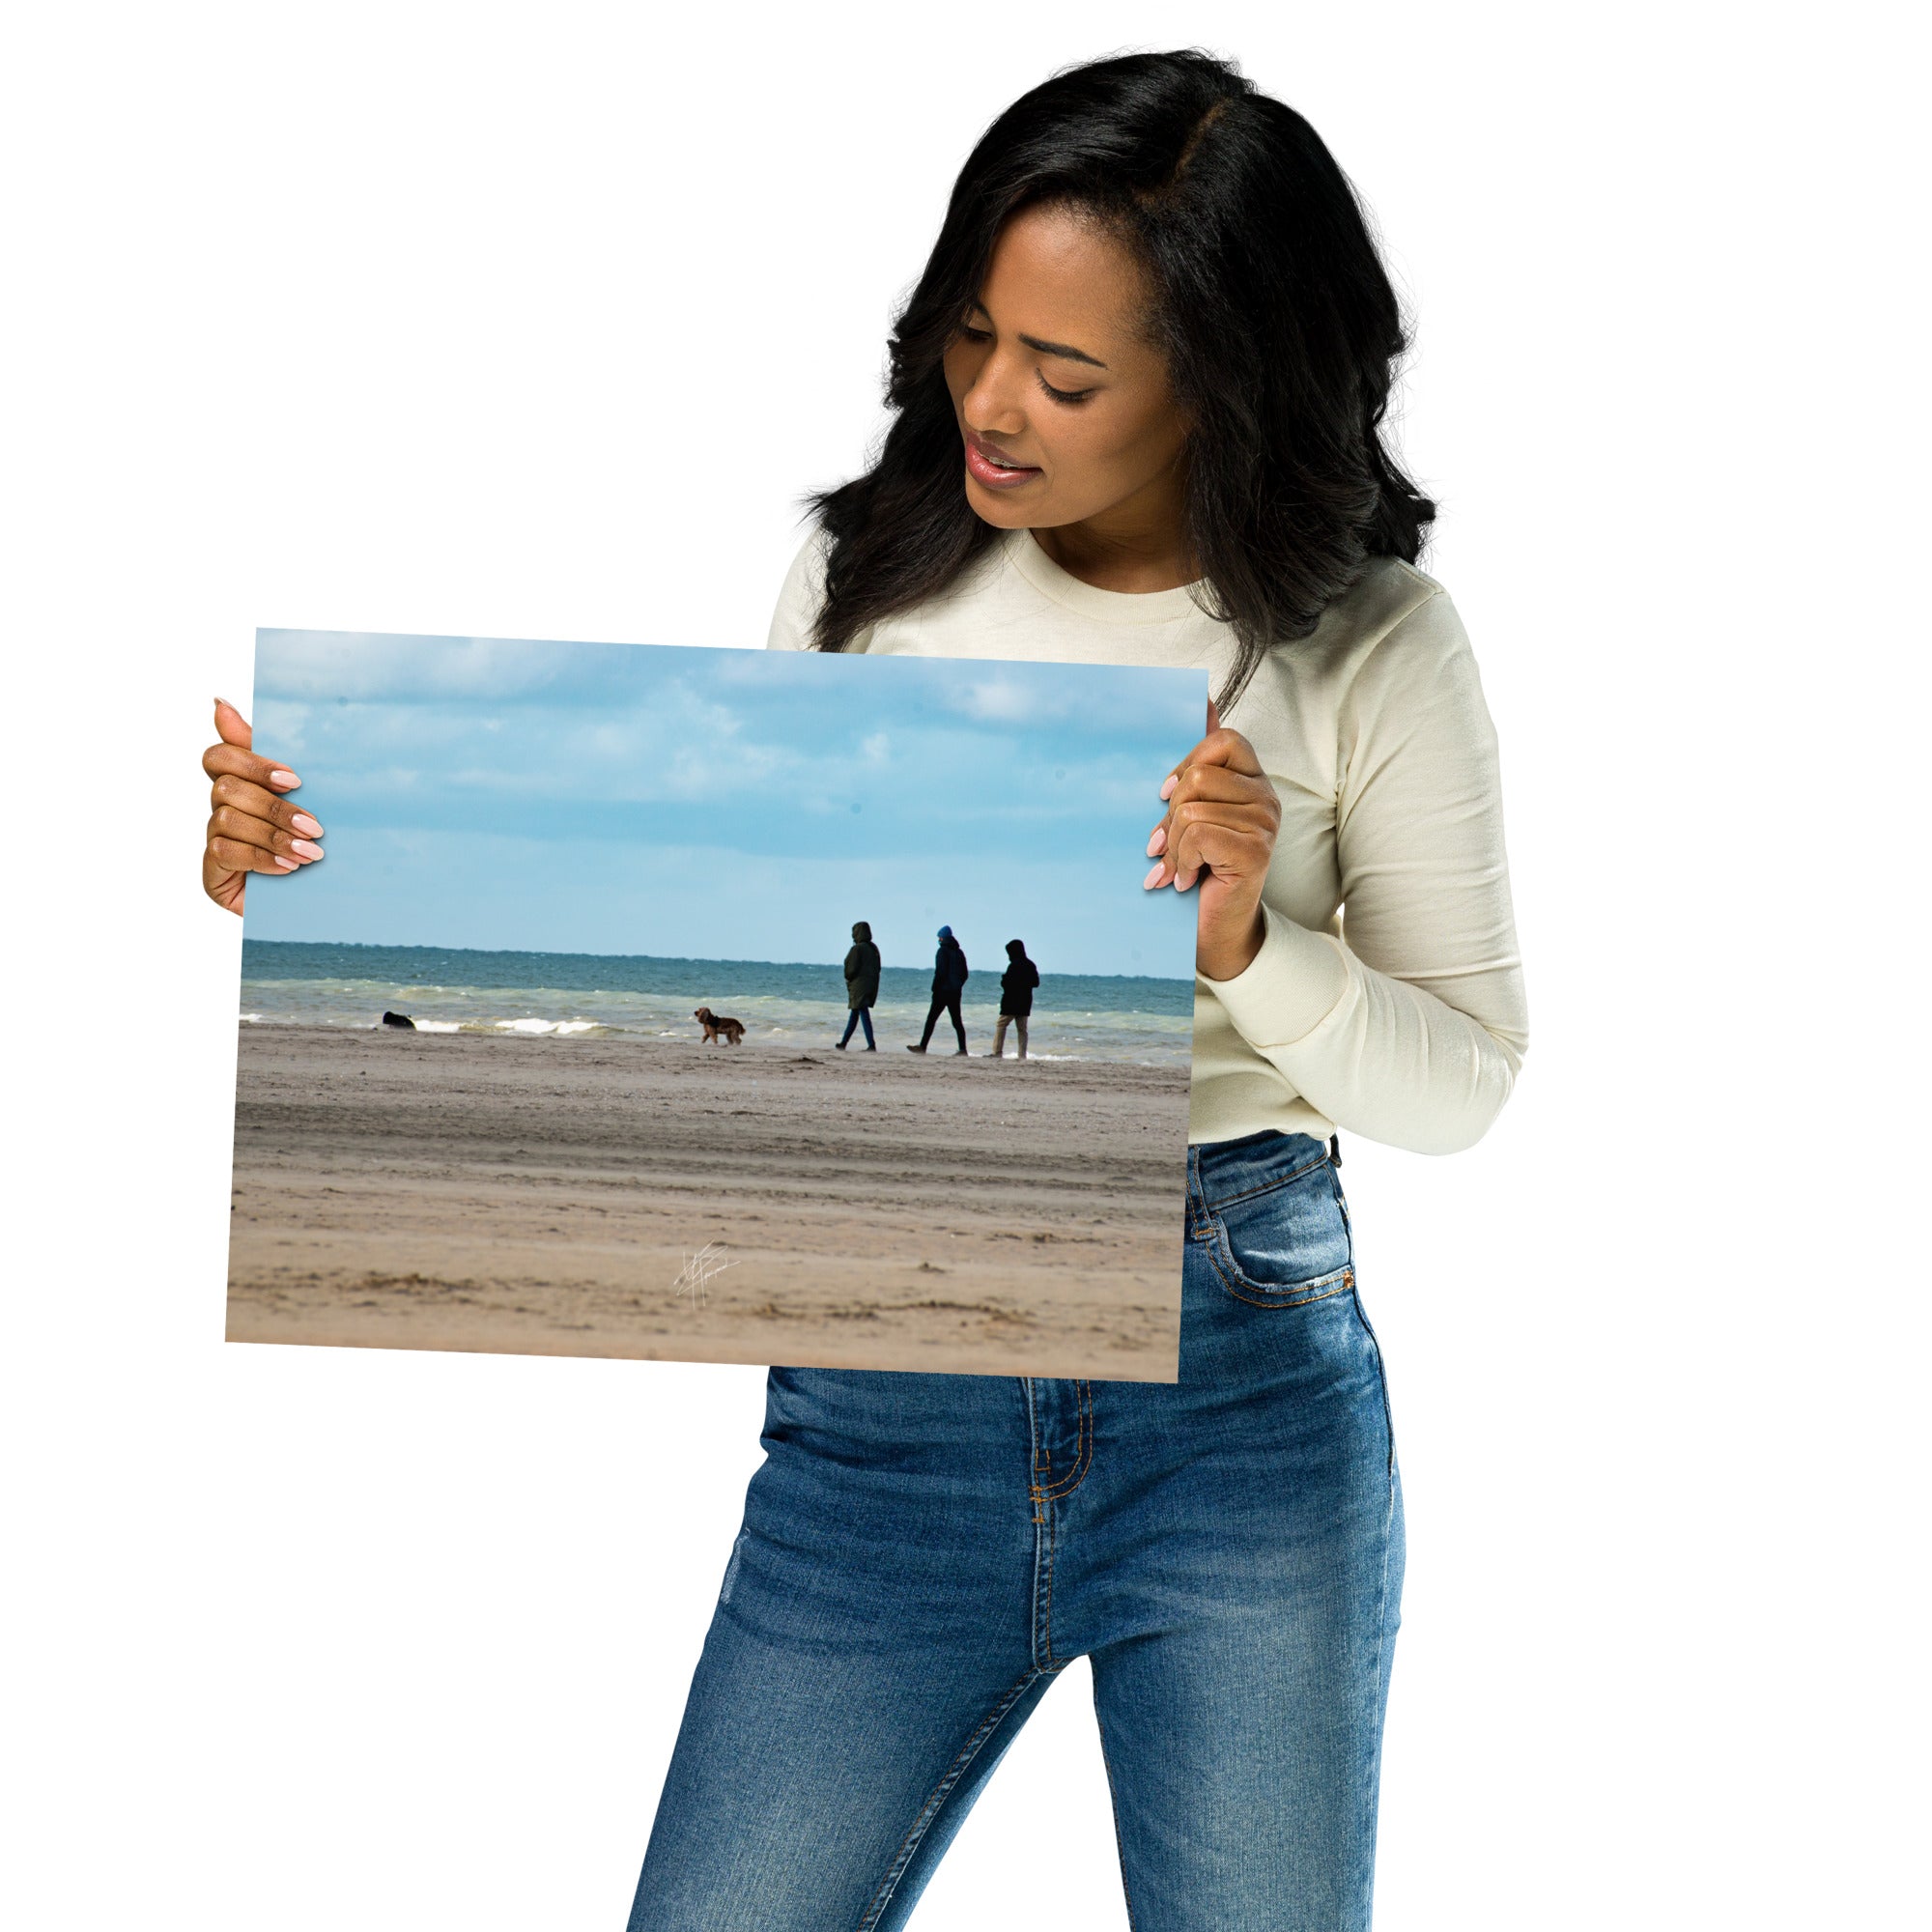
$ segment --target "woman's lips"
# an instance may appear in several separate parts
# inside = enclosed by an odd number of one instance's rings
[[[1033,466],[1015,466],[998,452],[969,434],[964,437],[966,466],[970,474],[985,487],[996,489],[1012,488],[1026,483],[1041,473],[1040,468]]]

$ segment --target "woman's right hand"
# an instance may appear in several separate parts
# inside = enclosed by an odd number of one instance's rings
[[[297,775],[274,760],[253,753],[251,726],[230,703],[216,699],[214,720],[219,741],[203,754],[203,770],[213,781],[203,866],[203,889],[215,903],[241,916],[248,872],[287,873],[323,858],[321,824],[282,795],[300,785]]]

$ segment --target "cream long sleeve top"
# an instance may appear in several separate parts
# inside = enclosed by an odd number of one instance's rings
[[[1451,1153],[1475,1144],[1504,1105],[1527,1047],[1527,1012],[1506,865],[1497,744],[1469,640],[1443,586],[1406,563],[1382,557],[1326,610],[1311,638],[1272,651],[1222,721],[1248,737],[1282,802],[1281,827],[1262,896],[1265,937],[1256,959],[1231,980],[1196,980],[1189,1140],[1213,1143],[1270,1129],[1325,1137],[1337,1127],[1419,1152]],[[1100,590],[1065,572],[1025,529],[1007,533],[942,595],[866,630],[849,649],[926,655],[1204,667],[1217,691],[1235,660],[1230,628],[1205,614],[1186,588],[1140,594]],[[807,648],[823,595],[825,537],[814,530],[788,570],[770,630],[771,648]],[[1157,774],[1150,774],[1150,825],[1155,821]]]

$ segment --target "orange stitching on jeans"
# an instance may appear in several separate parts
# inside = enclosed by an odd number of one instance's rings
[[[1083,1482],[1092,1463],[1092,1387],[1090,1381],[1082,1380],[1078,1382],[1080,1409],[1075,1460],[1070,1476],[1047,1487],[1043,1492],[1048,1499],[1057,1499],[1070,1493]]]
[[[1229,1291],[1235,1297],[1249,1305],[1273,1309],[1291,1309],[1310,1305],[1316,1302],[1350,1291],[1353,1286],[1352,1275],[1349,1275],[1336,1285],[1318,1293],[1306,1294],[1293,1299],[1261,1298],[1242,1293],[1239,1289],[1231,1287]]]
[[[1243,1277],[1233,1275],[1223,1264],[1214,1244],[1207,1244],[1207,1254],[1228,1293],[1249,1305],[1270,1308],[1287,1308],[1302,1306],[1352,1289],[1355,1285],[1352,1264],[1345,1265],[1333,1286],[1323,1288],[1321,1293],[1278,1295],[1255,1293],[1265,1286],[1249,1282]]]
[[[1093,1398],[1091,1381],[1077,1380],[1080,1418],[1075,1460],[1069,1477],[1053,1488],[1031,1487],[1029,1492],[1034,1506],[1033,1526],[1044,1532],[1045,1569],[1043,1598],[1037,1583],[1033,1614],[1033,1638],[1037,1659],[1043,1655],[1045,1662],[1036,1666],[1052,1673],[1065,1666],[1054,1655],[1052,1636],[1052,1606],[1057,1555],[1057,1538],[1050,1505],[1078,1487],[1091,1467],[1093,1444]]]

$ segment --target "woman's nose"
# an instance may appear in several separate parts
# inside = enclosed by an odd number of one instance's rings
[[[968,427],[978,433],[992,435],[1017,435],[1026,428],[1026,414],[1019,405],[1020,390],[1014,379],[1014,372],[997,355],[987,356],[962,400],[962,414]]]

